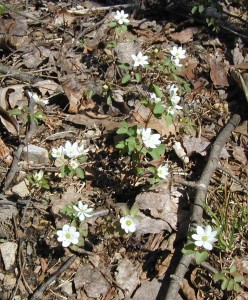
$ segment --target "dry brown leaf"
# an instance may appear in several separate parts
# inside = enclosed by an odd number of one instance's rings
[[[2,123],[8,131],[14,135],[17,135],[19,132],[19,125],[15,118],[12,116],[4,109],[0,106],[0,119]]]
[[[174,41],[179,42],[183,44],[187,43],[193,40],[193,35],[197,33],[199,31],[198,28],[194,27],[190,27],[185,29],[180,32],[178,32],[170,34],[171,39]]]
[[[233,155],[235,159],[245,165],[247,164],[247,158],[243,147],[239,146],[234,146],[233,149]]]
[[[4,161],[9,167],[12,164],[13,158],[11,155],[9,148],[7,147],[1,138],[0,139],[0,160]]]
[[[230,68],[230,73],[234,79],[238,84],[239,86],[243,91],[245,95],[247,101],[248,103],[248,74],[247,72],[241,73],[238,69],[237,71],[234,67]]]
[[[147,280],[141,284],[141,285],[137,290],[132,298],[134,300],[149,300],[156,299],[157,296],[161,287],[161,282],[156,278],[155,278],[151,281]]]
[[[42,80],[44,81],[40,81],[34,84],[33,83],[33,87],[39,88],[40,91],[43,97],[47,95],[48,96],[53,95],[55,93],[61,92],[62,90],[59,84],[51,80]]]
[[[210,75],[211,79],[213,82],[214,86],[229,86],[229,84],[227,78],[227,72],[221,63],[216,61],[217,60],[212,59],[211,61],[210,59]]]
[[[183,278],[182,286],[181,288],[183,293],[186,298],[186,299],[191,300],[197,300],[194,289],[190,286],[187,280],[188,279]]]

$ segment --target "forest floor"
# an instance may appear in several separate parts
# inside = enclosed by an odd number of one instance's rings
[[[199,13],[202,7],[195,6],[196,13],[192,15],[190,1],[170,1],[149,5],[149,1],[138,4],[106,3],[102,1],[11,1],[0,4],[0,200],[0,299],[90,299],[107,300],[118,299],[153,300],[157,299],[172,300],[176,294],[177,299],[248,299],[248,196],[248,46],[248,14],[242,1],[223,1],[220,8],[205,7],[203,13]],[[197,224],[203,227],[210,225],[217,238],[212,251],[197,247],[192,240],[192,232]],[[58,238],[65,226],[76,227],[80,239],[70,239],[70,246],[64,243],[73,232]],[[123,25],[115,17],[122,9],[128,16]],[[131,219],[130,233],[121,223],[128,215]],[[191,255],[183,255],[182,248],[191,241]],[[184,272],[179,267],[185,257],[190,258]],[[202,258],[207,253],[206,261],[197,265],[196,252]],[[151,132],[146,141],[144,135],[148,127]]]

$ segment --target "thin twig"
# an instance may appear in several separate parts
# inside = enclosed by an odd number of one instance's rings
[[[60,275],[68,269],[75,260],[77,256],[75,255],[73,255],[49,278],[37,289],[36,290],[30,298],[30,300],[35,300],[42,299],[42,297],[43,293],[48,286],[54,281],[58,279]]]
[[[234,129],[239,123],[241,119],[239,115],[235,114],[229,121],[223,129],[219,134],[214,143],[211,150],[208,160],[197,186],[195,200],[193,206],[191,221],[190,231],[193,230],[196,224],[202,224],[203,220],[203,213],[206,195],[211,178],[218,165],[218,160],[219,162],[221,152],[226,142]],[[171,277],[171,281],[167,292],[163,298],[165,300],[176,299],[184,277],[187,271],[193,257],[192,255],[183,255],[177,267],[175,273]]]

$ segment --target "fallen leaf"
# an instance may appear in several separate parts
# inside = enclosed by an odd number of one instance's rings
[[[235,159],[245,165],[247,164],[247,158],[243,147],[239,146],[234,146],[233,149],[233,155]]]
[[[13,158],[11,155],[11,153],[9,149],[5,144],[1,138],[0,139],[0,160],[4,161],[9,167],[12,164]]]
[[[141,285],[136,291],[133,297],[131,298],[134,300],[149,300],[156,299],[157,296],[159,292],[161,286],[161,282],[156,278],[155,277],[152,281],[148,281],[148,280],[142,283]]]
[[[178,32],[170,34],[170,36],[172,40],[180,43],[183,44],[187,43],[193,40],[193,35],[197,33],[199,31],[198,28],[194,27],[190,27],[185,29],[180,32]]]
[[[211,79],[213,82],[214,86],[229,86],[229,84],[227,78],[227,72],[223,66],[222,65],[222,64],[213,59],[211,60],[210,61],[210,75]]]

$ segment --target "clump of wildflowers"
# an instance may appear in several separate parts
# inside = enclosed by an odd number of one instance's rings
[[[35,172],[31,175],[28,175],[27,177],[29,181],[34,187],[38,187],[47,189],[48,190],[50,188],[47,180],[44,175],[44,171],[42,170],[38,171],[40,172]]]
[[[53,148],[51,152],[51,156],[56,159],[55,160],[55,165],[61,167],[61,174],[63,175],[68,174],[69,176],[73,176],[76,171],[77,176],[82,179],[84,178],[84,171],[80,168],[80,164],[84,161],[86,160],[86,156],[89,150],[90,149],[86,149],[84,145],[79,146],[77,142],[72,143],[68,141],[67,141],[64,146],[61,146],[57,148]]]

